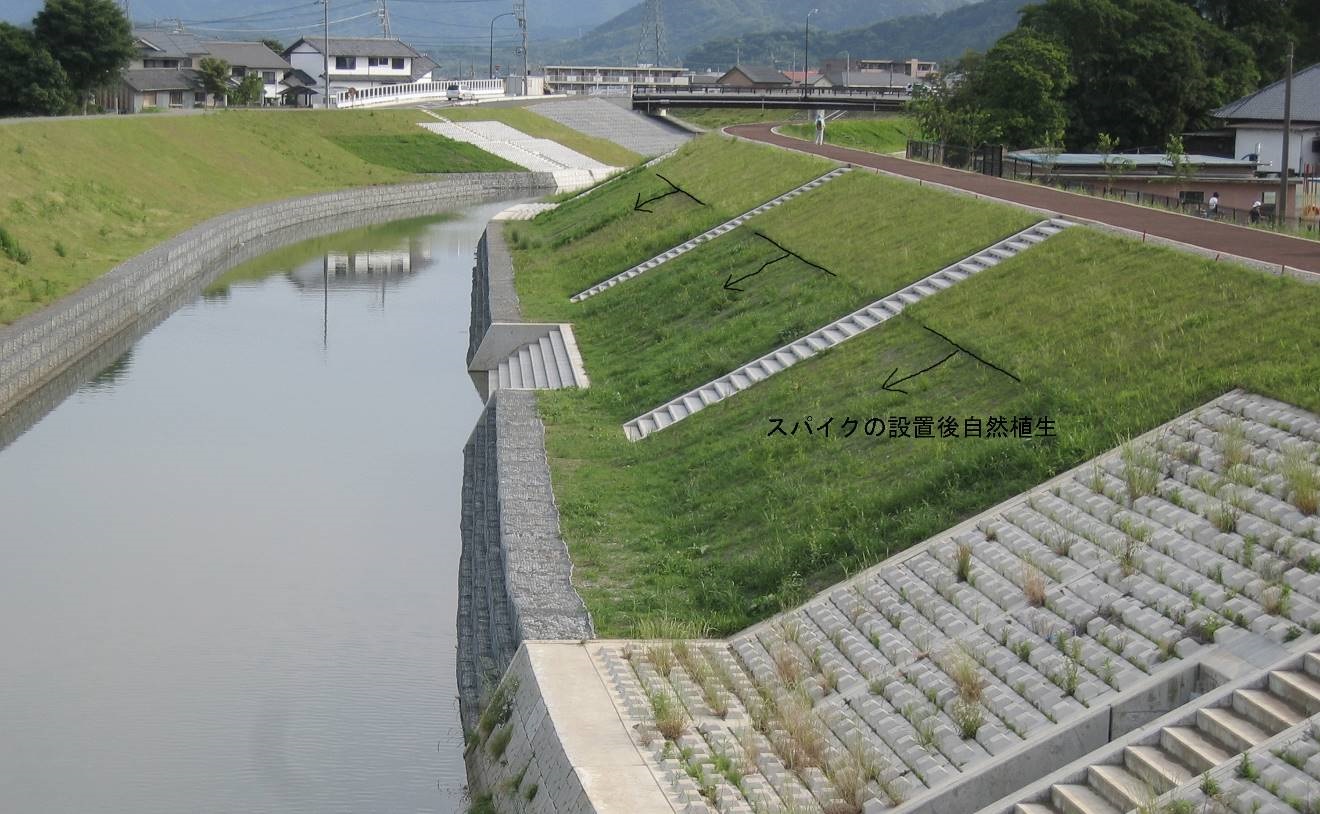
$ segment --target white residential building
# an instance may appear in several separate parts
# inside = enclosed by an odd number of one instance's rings
[[[1282,166],[1284,82],[1280,80],[1252,94],[1235,101],[1215,111],[1214,115],[1225,122],[1235,133],[1235,157],[1256,156],[1261,173],[1280,174]],[[1289,168],[1294,175],[1320,176],[1320,63],[1294,73],[1291,111],[1292,119],[1289,154]]]
[[[409,83],[428,77],[436,66],[434,61],[400,40],[385,38],[330,37],[328,41],[329,59],[329,91],[331,96],[352,88],[362,90],[393,84]],[[300,70],[317,81],[316,91],[324,92],[324,39],[315,36],[300,38],[282,53],[295,70]]]

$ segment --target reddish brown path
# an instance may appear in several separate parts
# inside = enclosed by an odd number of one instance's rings
[[[1044,210],[1066,217],[1092,221],[1194,246],[1216,254],[1235,255],[1277,267],[1284,266],[1320,274],[1320,242],[1092,197],[1041,186],[831,145],[821,146],[773,133],[774,125],[757,124],[726,127],[729,134],[919,180],[939,184]]]

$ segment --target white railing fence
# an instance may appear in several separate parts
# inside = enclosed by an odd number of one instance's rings
[[[459,85],[459,92],[464,99],[501,97],[505,95],[505,81],[501,79],[474,80],[422,81],[340,91],[331,97],[336,108],[361,108],[422,101],[443,100],[448,98],[451,85]]]

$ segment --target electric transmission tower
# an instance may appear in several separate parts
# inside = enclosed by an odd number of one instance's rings
[[[653,57],[652,62],[657,67],[664,65],[664,43],[663,0],[646,0],[638,50],[637,63],[642,64],[647,63],[647,56]]]

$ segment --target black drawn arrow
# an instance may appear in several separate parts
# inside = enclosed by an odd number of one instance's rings
[[[897,385],[928,372],[942,365],[961,353],[970,356],[978,362],[1012,379],[1016,382],[1021,383],[1021,379],[1012,373],[988,361],[939,332],[927,326],[921,325],[924,329],[936,335],[956,349],[937,362],[917,372],[896,380],[894,378],[898,372],[897,367],[891,372],[882,386],[883,390],[897,393],[908,394],[905,390],[899,389]]]
[[[735,278],[731,272],[724,283],[723,288],[730,291],[744,291],[745,289],[735,287],[737,283],[755,276],[761,273],[770,266],[783,260],[793,257],[814,268],[832,277],[838,277],[835,273],[826,268],[807,259],[783,246],[771,238],[759,232],[754,232],[755,235],[767,241],[784,253],[780,256],[763,264],[757,271]]]
[[[645,208],[647,204],[655,202],[675,194],[681,194],[686,196],[693,201],[702,206],[707,205],[693,195],[672,182],[667,178],[657,173],[656,176],[667,183],[671,187],[670,191],[643,201],[639,191],[634,207],[634,211],[653,213],[653,210]]]

